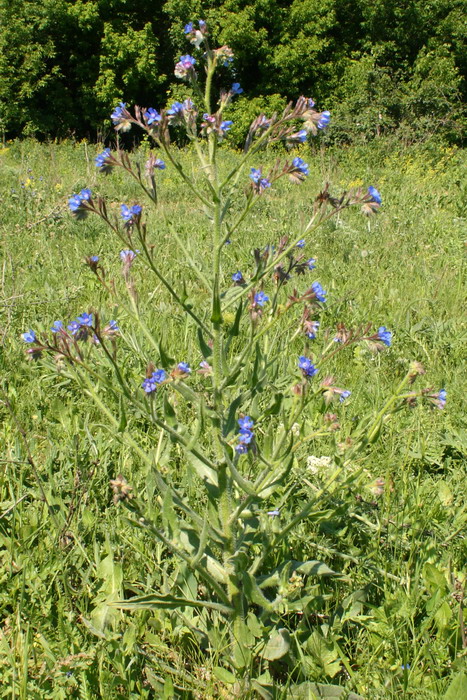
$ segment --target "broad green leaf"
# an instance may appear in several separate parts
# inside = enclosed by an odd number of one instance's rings
[[[442,700],[460,700],[467,697],[467,673],[461,672],[456,675],[452,681]]]
[[[212,670],[214,675],[217,679],[223,683],[230,684],[234,684],[236,681],[236,676],[231,672],[219,666],[215,666]]]
[[[262,652],[261,656],[266,659],[271,661],[282,658],[288,651],[290,647],[290,636],[288,630],[281,628],[276,631],[274,631]]]
[[[243,583],[244,593],[250,603],[253,603],[269,611],[273,609],[272,603],[266,597],[262,592],[255,579],[247,572],[243,572]]]

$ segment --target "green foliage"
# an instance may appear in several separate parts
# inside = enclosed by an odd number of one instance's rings
[[[165,104],[173,72],[173,55],[186,52],[182,27],[190,20],[203,17],[209,21],[213,40],[232,47],[236,57],[234,67],[224,69],[220,78],[223,87],[238,79],[250,96],[271,98],[279,94],[286,103],[302,94],[311,94],[321,109],[332,109],[335,140],[363,139],[400,128],[406,141],[421,138],[434,132],[453,142],[461,142],[465,124],[466,65],[464,6],[462,0],[405,1],[397,0],[327,0],[323,3],[316,0],[218,0],[214,2],[171,0],[156,5],[148,0],[133,5],[125,0],[0,0],[0,127],[7,137],[32,134],[56,137],[71,133],[79,137],[99,132],[111,109],[124,96],[128,102],[159,108]],[[248,130],[236,125],[234,143],[243,142]]]

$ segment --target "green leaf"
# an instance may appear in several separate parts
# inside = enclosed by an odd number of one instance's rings
[[[212,670],[214,675],[220,682],[228,684],[234,684],[236,681],[236,676],[231,672],[219,666],[215,666]]]
[[[321,698],[331,698],[343,700],[366,700],[361,696],[349,692],[344,688],[340,686],[323,684],[318,684],[311,682],[305,682],[298,685],[290,687],[288,691],[288,697],[294,700],[317,700]]]
[[[232,336],[238,336],[239,334],[239,329],[243,311],[243,303],[241,302],[238,307],[236,312],[235,319],[233,324],[229,330],[229,335]]]
[[[191,452],[187,451],[185,453],[191,465],[194,469],[207,488],[208,483],[209,484],[217,488],[218,486],[218,478],[217,473],[203,462]]]
[[[197,329],[198,341],[202,355],[203,355],[204,359],[208,359],[212,354],[212,350],[207,344],[204,339],[202,332],[200,328]]]
[[[175,610],[184,607],[198,607],[210,609],[227,614],[231,614],[233,609],[225,605],[211,601],[201,600],[194,600],[186,598],[177,597],[169,594],[165,595],[149,594],[150,595],[136,597],[122,601],[114,601],[108,605],[123,610],[137,610],[168,609]]]
[[[243,572],[243,581],[244,593],[248,601],[257,605],[268,611],[272,611],[273,606],[270,600],[269,601],[262,592],[253,576],[252,576],[247,572]]]
[[[160,360],[161,365],[165,369],[167,369],[171,367],[175,364],[175,359],[169,356],[165,351],[163,347],[161,342],[159,342],[158,345]]]
[[[455,676],[450,685],[442,700],[460,700],[467,697],[467,674],[461,672]]]
[[[282,658],[289,650],[290,646],[290,636],[288,631],[284,628],[280,628],[272,634],[261,655],[264,658],[271,661]]]

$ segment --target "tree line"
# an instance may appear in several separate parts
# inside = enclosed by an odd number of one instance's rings
[[[193,52],[182,31],[187,22],[199,19],[207,20],[213,44],[231,46],[236,58],[221,74],[219,88],[239,81],[246,92],[232,108],[229,118],[234,120],[231,138],[236,145],[241,142],[249,122],[258,111],[273,111],[302,94],[313,97],[319,109],[329,109],[333,116],[332,138],[343,141],[368,138],[395,130],[410,140],[435,132],[452,141],[460,142],[465,124],[465,103],[467,66],[465,0],[168,0],[156,3],[151,0],[0,0],[0,129],[6,138],[22,136],[103,138],[111,109],[120,101],[161,108],[187,94],[184,85],[173,76],[174,63],[181,54]]]

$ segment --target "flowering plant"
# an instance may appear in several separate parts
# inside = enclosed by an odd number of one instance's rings
[[[229,47],[211,48],[206,22],[188,23],[184,32],[201,56],[182,55],[174,67],[176,76],[190,83],[194,97],[164,110],[136,107],[132,113],[123,102],[110,115],[117,132],[141,127],[159,150],[148,157],[144,173],[123,150],[107,148],[96,157],[96,167],[106,174],[119,167],[138,183],[150,206],[159,206],[158,171],[172,166],[193,197],[203,205],[212,228],[209,269],[189,252],[177,232],[172,234],[194,276],[210,298],[209,309],[188,301],[184,288],[179,290],[159,264],[156,246],[141,203],[122,202],[118,219],[110,213],[105,199],[84,188],[69,200],[70,211],[78,220],[96,214],[108,225],[124,246],[120,253],[126,297],[122,297],[97,256],[87,257],[86,263],[126,319],[103,322],[101,312],[92,308],[67,324],[56,320],[47,336],[30,330],[22,335],[32,357],[49,354],[61,372],[75,379],[105,415],[111,433],[151,470],[157,487],[160,509],[151,517],[129,474],[115,475],[111,482],[114,500],[127,508],[134,525],[159,542],[176,563],[175,573],[167,570],[165,587],[111,603],[115,608],[182,611],[201,639],[247,689],[262,685],[264,698],[271,677],[264,674],[267,664],[284,663],[295,669],[308,631],[296,623],[296,614],[304,614],[313,604],[315,579],[339,575],[318,560],[299,561],[290,554],[278,562],[273,554],[304,520],[318,518],[322,501],[337,488],[359,479],[358,459],[377,438],[390,413],[426,394],[441,408],[446,401],[446,392],[414,391],[413,384],[423,368],[415,362],[379,412],[364,419],[343,443],[336,443],[339,420],[328,408],[346,402],[352,394],[323,371],[332,357],[358,342],[377,353],[392,345],[392,333],[383,325],[373,332],[370,325],[322,331],[319,318],[329,295],[318,280],[308,281],[318,262],[302,250],[323,223],[349,207],[360,206],[366,215],[376,214],[383,201],[375,187],[332,195],[327,185],[310,205],[308,218],[296,232],[263,249],[252,250],[252,269],[224,272],[226,244],[231,244],[250,211],[284,178],[299,186],[309,175],[309,165],[300,157],[280,159],[266,172],[254,160],[259,151],[272,143],[301,144],[330,123],[330,112],[318,112],[312,99],[301,97],[278,115],[260,115],[252,122],[242,155],[228,173],[223,172],[218,144],[227,137],[231,122],[223,117],[230,100],[243,91],[238,83],[222,91],[214,110],[213,81],[218,66],[229,66],[234,58]],[[178,349],[176,361],[168,357],[144,316],[138,297],[138,269],[142,266],[155,277],[186,316],[198,349],[190,358]],[[306,445],[327,436],[334,455],[323,483],[297,510],[284,518],[283,509],[293,488],[293,475],[306,458]],[[158,432],[158,445],[168,439],[183,467],[197,475],[198,494],[194,499],[181,491],[176,474],[160,468],[160,449],[144,449],[132,428],[131,415]],[[171,142],[171,127],[183,127],[200,161],[202,182],[187,172]],[[125,358],[134,354],[141,364],[140,380],[136,384]],[[137,348],[125,325],[132,322],[146,342]],[[302,680],[307,678],[306,663],[296,675]],[[109,406],[116,401],[121,409],[117,416]],[[205,62],[204,87],[198,73]],[[219,630],[223,626],[228,630],[228,644]]]

